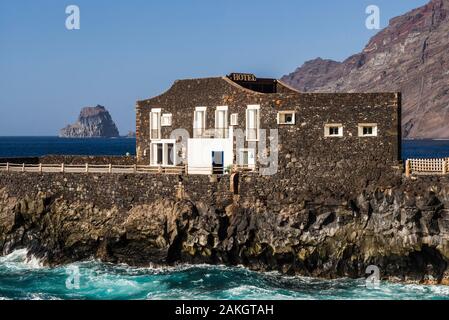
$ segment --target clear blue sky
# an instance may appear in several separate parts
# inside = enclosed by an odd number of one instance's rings
[[[359,51],[376,32],[365,28],[365,8],[372,3],[381,8],[381,28],[385,27],[389,19],[429,2],[425,0],[303,0],[220,0],[107,0],[0,0],[0,136],[29,135],[57,135],[59,129],[75,120],[82,106],[101,104],[109,109],[122,134],[134,129],[135,117],[134,108],[136,100],[150,97],[165,91],[175,79],[223,75],[233,72],[250,72],[260,76],[279,77],[294,70],[305,61],[319,56],[339,60]],[[81,11],[81,30],[68,31],[65,27],[65,7],[72,4],[78,5]]]

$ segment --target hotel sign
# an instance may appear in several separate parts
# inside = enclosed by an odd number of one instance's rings
[[[236,81],[243,81],[252,82],[256,82],[257,80],[256,76],[254,74],[236,73],[231,73],[229,77],[230,77],[231,80]]]

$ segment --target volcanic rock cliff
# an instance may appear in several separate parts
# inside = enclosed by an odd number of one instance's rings
[[[303,92],[376,92],[383,91],[392,92],[401,91],[403,99],[403,112],[402,116],[403,136],[407,138],[449,138],[449,0],[432,0],[426,5],[401,16],[391,19],[388,27],[381,31],[371,39],[362,52],[354,55],[342,62],[327,60],[319,58],[308,62],[292,73],[283,77],[283,81]]]
[[[0,173],[0,255],[24,248],[48,265],[56,265],[94,258],[108,262],[144,266],[152,264],[197,263],[244,265],[254,270],[265,271],[275,270],[285,273],[327,278],[346,277],[363,277],[368,266],[374,265],[379,267],[383,279],[425,283],[449,283],[449,190],[447,177],[423,177],[416,180],[396,178],[389,187],[368,186],[361,189],[354,187],[354,194],[297,193],[295,189],[277,188],[265,178],[249,174],[240,177],[238,183],[242,189],[241,196],[229,192],[229,181],[225,176],[216,183],[210,183],[207,176],[186,177],[149,175],[73,175]]]
[[[82,109],[76,123],[69,125],[61,130],[59,136],[67,138],[74,137],[84,138],[101,137],[119,137],[119,132],[108,111],[102,106],[98,105],[95,107],[87,107]]]

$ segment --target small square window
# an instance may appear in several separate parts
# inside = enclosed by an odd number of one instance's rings
[[[231,115],[231,126],[237,126],[238,124],[238,114],[236,113],[232,114]]]
[[[372,137],[377,136],[377,124],[359,124],[358,129],[358,135],[361,137]]]
[[[340,124],[326,124],[325,127],[325,137],[343,137],[343,126]]]
[[[172,124],[172,114],[163,114],[161,118],[161,126],[171,126]]]
[[[282,111],[278,113],[278,124],[287,124],[291,125],[295,124],[295,112],[291,111]]]

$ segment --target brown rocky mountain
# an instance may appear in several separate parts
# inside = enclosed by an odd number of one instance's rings
[[[95,107],[86,107],[82,109],[76,123],[67,126],[61,130],[59,135],[60,137],[69,138],[75,137],[80,138],[105,137],[109,138],[111,137],[119,137],[119,132],[108,111],[102,106],[98,105]]]
[[[403,136],[407,138],[449,138],[449,0],[432,0],[426,5],[390,20],[388,27],[381,31],[371,39],[362,52],[354,55],[341,62],[326,60],[320,58],[307,62],[294,72],[283,77],[283,81],[303,92],[356,92],[401,91],[403,100],[402,119],[403,123]]]

